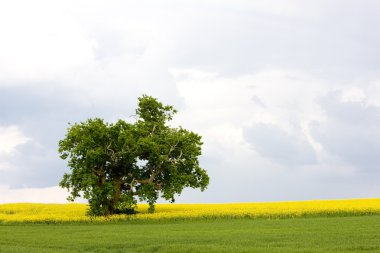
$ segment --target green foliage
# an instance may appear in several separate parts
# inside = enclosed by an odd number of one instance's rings
[[[69,201],[81,196],[89,200],[90,215],[107,215],[117,213],[129,213],[134,210],[137,200],[146,201],[150,204],[150,211],[154,212],[154,205],[159,196],[174,203],[176,195],[180,194],[185,187],[198,188],[204,191],[210,180],[205,170],[200,168],[198,158],[201,154],[201,136],[195,133],[182,128],[175,128],[168,126],[168,122],[172,119],[176,111],[172,106],[164,105],[155,98],[144,95],[138,99],[138,107],[136,111],[137,120],[134,124],[119,120],[115,123],[108,123],[98,118],[90,119],[85,122],[77,123],[69,126],[68,131],[64,139],[59,142],[59,152],[61,158],[67,160],[71,173],[65,173],[59,186],[69,189],[70,193]]]

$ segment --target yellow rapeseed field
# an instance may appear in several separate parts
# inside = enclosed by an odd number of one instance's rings
[[[353,200],[325,200],[282,202],[242,203],[214,204],[157,204],[155,213],[151,214],[147,212],[148,206],[145,204],[140,204],[137,209],[138,213],[134,215],[115,215],[107,217],[96,217],[96,218],[85,216],[88,206],[84,204],[45,204],[27,203],[5,204],[0,204],[0,223],[15,222],[29,222],[33,223],[48,222],[98,222],[124,220],[151,220],[180,219],[194,219],[203,218],[207,219],[218,218],[271,218],[275,219],[282,218],[300,217],[315,216],[340,216],[363,215],[380,214],[380,199],[355,199]]]

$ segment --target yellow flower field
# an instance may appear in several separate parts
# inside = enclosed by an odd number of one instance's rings
[[[322,200],[308,201],[286,202],[240,203],[216,204],[157,204],[155,213],[151,214],[147,213],[148,206],[145,204],[139,204],[137,211],[140,213],[133,215],[115,215],[107,217],[96,217],[96,218],[85,216],[88,206],[84,204],[40,204],[32,203],[0,204],[0,223],[15,222],[30,222],[35,223],[46,222],[99,222],[113,220],[153,220],[178,219],[219,218],[223,217],[228,218],[283,218],[315,216],[338,216],[367,215],[380,214],[380,199],[355,199],[353,200]]]

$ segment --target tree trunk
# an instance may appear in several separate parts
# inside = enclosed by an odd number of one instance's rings
[[[121,191],[122,181],[120,177],[116,177],[114,180],[114,194],[112,203],[112,207],[115,212],[115,203],[116,205],[119,201],[121,196]]]

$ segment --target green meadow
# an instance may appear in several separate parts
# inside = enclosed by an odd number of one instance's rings
[[[380,252],[380,215],[345,217],[323,217],[276,219],[233,219],[219,218],[215,219],[150,221],[115,222],[99,224],[83,223],[44,224],[0,224],[0,252],[8,253],[17,252],[110,252],[224,252],[347,252]]]

